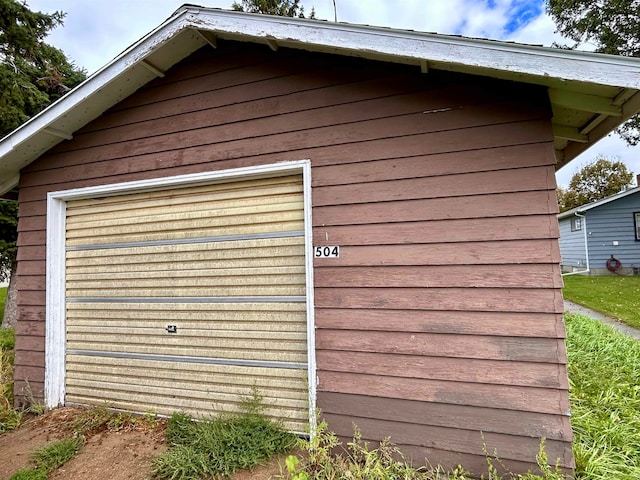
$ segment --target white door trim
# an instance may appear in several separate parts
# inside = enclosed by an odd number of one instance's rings
[[[305,246],[306,293],[309,405],[309,416],[311,431],[315,431],[316,397],[315,326],[314,313],[312,222],[311,172],[311,164],[308,159],[273,164],[152,179],[49,192],[47,196],[46,296],[45,385],[45,405],[50,408],[64,404],[65,396],[66,304],[65,297],[65,257],[66,201],[86,198],[111,196],[172,188],[230,182],[255,178],[266,178],[301,173],[303,181]]]

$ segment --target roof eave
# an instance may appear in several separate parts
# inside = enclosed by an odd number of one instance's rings
[[[389,61],[402,58],[415,59],[417,65],[422,60],[465,66],[490,71],[502,71],[525,75],[529,78],[537,78],[546,84],[551,79],[615,86],[640,90],[640,67],[637,59],[626,57],[490,40],[402,30],[380,27],[285,17],[186,6],[175,13],[186,17],[193,28],[228,34],[313,46],[360,53],[364,56],[373,55],[386,57]],[[580,67],[589,67],[581,72]]]
[[[0,141],[0,170],[7,180],[0,184],[0,192],[11,189],[20,170],[61,141],[69,138],[80,128],[191,53],[207,43],[215,45],[216,37],[269,44],[272,48],[288,47],[368,58],[398,63],[414,64],[426,71],[430,68],[450,70],[561,88],[568,84],[603,85],[636,91],[640,89],[640,62],[635,59],[484,40],[313,20],[251,14],[185,5],[176,11],[172,17],[123,52],[67,95],[47,108]],[[593,130],[588,137],[589,145],[621,123],[618,117],[606,117],[599,130]],[[636,94],[634,103],[627,106],[625,114],[630,116],[640,109],[640,95]],[[564,156],[567,160],[579,153],[579,147],[568,148]]]

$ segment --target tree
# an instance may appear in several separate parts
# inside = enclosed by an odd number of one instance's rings
[[[23,1],[13,0],[0,0],[0,138],[5,136],[85,79],[87,73],[69,62],[62,51],[44,42],[45,38],[49,31],[63,23],[64,14],[60,11],[49,14],[31,11]],[[17,211],[16,202],[0,201],[0,279],[5,279],[15,267]]]
[[[572,176],[568,189],[558,189],[558,203],[561,212],[590,203],[617,193],[632,185],[633,181],[633,173],[629,171],[623,162],[611,160],[604,157],[598,157],[595,161],[585,166]]]
[[[304,11],[304,7],[300,4],[300,0],[241,0],[241,3],[235,2],[232,5],[232,9],[236,11],[241,11],[251,13],[257,13],[281,16],[305,18]],[[315,10],[312,8],[309,18],[315,19]]]
[[[11,201],[4,201],[0,200],[0,253],[0,282],[8,281],[10,273],[15,262],[16,253],[17,227],[17,202]]]
[[[50,30],[62,24],[64,15],[61,11],[50,14],[30,11],[25,3],[15,0],[0,0],[0,137],[4,136],[59,98],[85,78],[86,72],[69,62],[62,51],[45,43],[44,39]]]
[[[547,11],[551,16],[556,24],[559,33],[576,42],[572,49],[583,43],[594,43],[597,52],[625,56],[640,57],[640,5],[638,0],[547,0]],[[634,116],[619,128],[618,132],[629,145],[636,145],[640,143],[640,116]]]

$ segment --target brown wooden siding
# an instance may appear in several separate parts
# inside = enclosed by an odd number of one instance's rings
[[[315,259],[318,403],[336,434],[348,438],[355,420],[368,440],[390,436],[411,456],[451,465],[460,463],[477,472],[484,468],[483,441],[511,467],[525,471],[534,463],[540,437],[546,437],[550,459],[564,467],[572,467],[563,324],[552,138],[546,92],[518,85],[434,72],[424,75],[412,69],[363,61],[222,43],[216,51],[203,49],[94,121],[22,171],[20,185],[18,334],[16,360],[16,393],[25,395],[26,381],[36,398],[42,397],[44,334],[46,192],[56,190],[309,158],[312,162],[314,244],[341,246],[340,259]]]

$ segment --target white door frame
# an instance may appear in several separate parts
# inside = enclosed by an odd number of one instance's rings
[[[192,186],[231,182],[256,178],[266,178],[302,173],[303,181],[305,252],[307,338],[308,358],[309,416],[312,433],[315,426],[316,384],[315,339],[313,271],[311,181],[311,164],[309,160],[299,160],[272,164],[159,178],[146,180],[119,183],[51,192],[47,196],[46,291],[45,387],[45,403],[50,409],[65,403],[65,361],[66,341],[65,258],[66,202],[81,199],[119,195]]]

